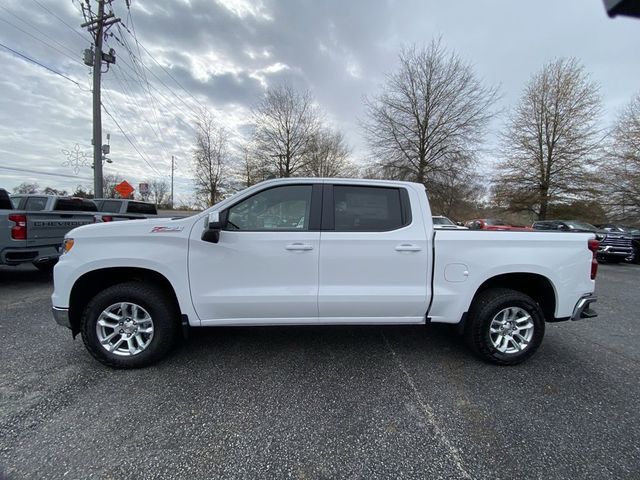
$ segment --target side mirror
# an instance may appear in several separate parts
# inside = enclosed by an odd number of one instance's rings
[[[558,225],[557,229],[562,231],[566,231],[570,229],[565,225],[561,224],[559,225]]]
[[[224,224],[223,226],[220,216],[220,212],[216,211],[214,211],[208,214],[208,223],[207,228],[215,230],[215,229],[219,230],[223,228]]]
[[[205,228],[202,234],[201,239],[204,241],[212,243],[218,243],[220,235],[220,231],[224,226],[223,222],[221,218],[220,212],[214,211],[209,213],[205,220]]]

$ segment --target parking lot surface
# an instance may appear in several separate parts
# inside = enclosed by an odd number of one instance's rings
[[[640,267],[632,265],[601,265],[597,286],[599,318],[548,325],[545,341],[536,356],[518,367],[496,367],[475,359],[450,327],[344,327],[230,328],[193,331],[190,340],[157,366],[135,371],[113,371],[96,362],[85,350],[80,339],[72,340],[69,331],[55,324],[50,313],[51,279],[32,268],[0,268],[0,477],[9,478],[367,478],[594,478],[640,478],[640,319]]]

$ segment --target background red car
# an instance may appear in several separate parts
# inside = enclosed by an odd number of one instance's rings
[[[530,227],[524,226],[515,226],[507,224],[503,221],[499,219],[473,219],[465,222],[465,226],[473,230],[480,230],[503,231],[530,231],[534,230]]]

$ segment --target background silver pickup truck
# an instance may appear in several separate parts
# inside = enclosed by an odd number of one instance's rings
[[[60,255],[60,248],[65,234],[74,228],[95,222],[96,207],[91,200],[42,195],[18,195],[9,197],[5,190],[0,189],[0,264],[13,265],[32,263],[38,268],[44,271],[50,271]]]
[[[105,199],[95,199],[92,201],[96,204],[98,211],[96,218],[98,222],[104,222],[125,220],[142,219],[157,216],[157,209],[156,205],[152,203],[126,199],[114,199],[109,198]]]

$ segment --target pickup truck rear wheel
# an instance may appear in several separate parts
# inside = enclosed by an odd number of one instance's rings
[[[116,368],[138,368],[152,364],[167,354],[178,337],[178,311],[162,289],[135,281],[114,285],[100,292],[90,300],[83,313],[81,321],[81,333],[86,348],[96,359],[108,366]]]
[[[486,360],[499,365],[514,365],[522,362],[532,356],[538,348],[544,336],[545,325],[544,316],[539,305],[530,297],[520,292],[504,288],[497,288],[484,291],[477,296],[470,310],[465,332],[466,340],[470,347],[477,355]]]

